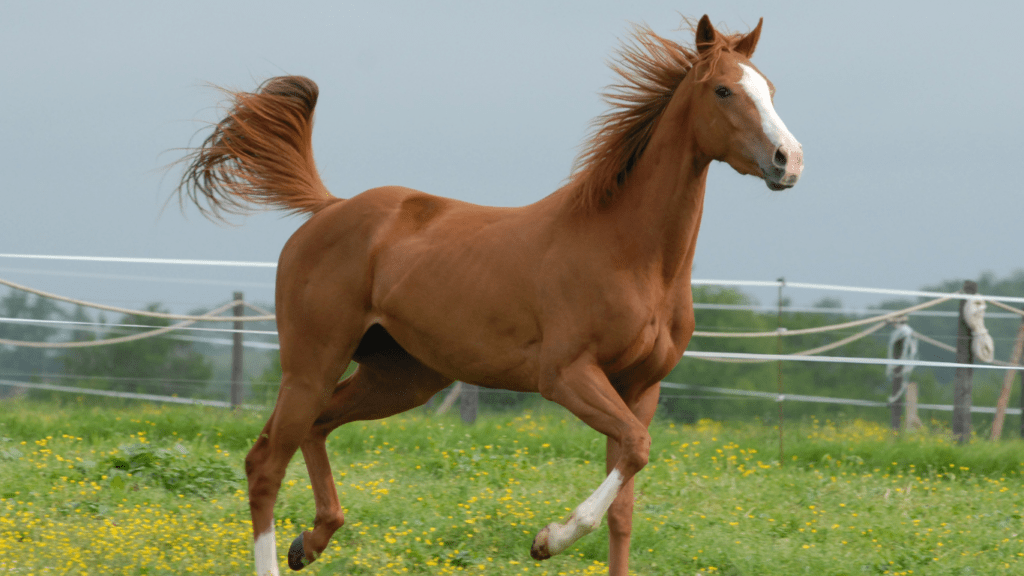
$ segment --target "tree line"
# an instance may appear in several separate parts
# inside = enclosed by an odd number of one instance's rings
[[[44,382],[98,389],[165,395],[194,396],[205,390],[212,376],[212,367],[209,358],[197,350],[194,343],[173,337],[147,338],[125,343],[92,347],[58,349],[0,345],[0,377],[14,381]],[[93,317],[81,305],[69,310],[48,299],[11,289],[0,301],[0,339],[36,342],[88,342],[121,336],[170,325],[170,320],[132,314],[121,315],[114,323],[108,323],[103,312]],[[146,312],[168,312],[159,303],[146,306]],[[75,324],[18,322],[18,320],[67,321]]]

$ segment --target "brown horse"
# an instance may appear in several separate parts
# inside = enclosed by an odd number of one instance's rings
[[[530,551],[534,559],[548,559],[598,527],[607,511],[610,536],[609,569],[611,575],[627,575],[633,504],[633,476],[647,464],[651,440],[647,428],[658,404],[659,382],[680,359],[694,329],[690,276],[710,161],[724,161],[741,173],[761,177],[773,191],[795,185],[802,170],[802,149],[772,108],[773,87],[749,61],[760,36],[761,22],[748,34],[722,34],[704,16],[695,27],[694,50],[639,28],[615,68],[626,82],[608,95],[613,111],[600,118],[568,184],[540,201],[520,208],[483,207],[396,186],[372,189],[347,200],[332,197],[318,177],[311,148],[312,117],[319,90],[311,80],[293,76],[270,79],[255,93],[233,93],[233,107],[200,147],[190,154],[179,194],[196,202],[206,215],[246,211],[253,202],[311,215],[281,251],[277,276],[276,307],[283,377],[275,410],[245,460],[255,544],[255,566],[259,576],[278,575],[273,509],[287,463],[301,447],[317,505],[313,529],[296,537],[287,559],[295,571],[315,560],[344,521],[324,443],[330,431],[350,421],[382,418],[416,407],[457,379],[487,387],[541,393],[607,436],[607,478],[564,522],[551,523],[538,533]],[[359,364],[352,376],[338,382],[351,359]]]

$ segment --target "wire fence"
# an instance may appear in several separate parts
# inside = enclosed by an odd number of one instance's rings
[[[686,350],[684,358],[705,361],[755,363],[786,362],[810,362],[888,367],[999,370],[1021,367],[1019,360],[1009,362],[994,360],[990,363],[965,363],[931,360],[821,355],[877,333],[886,327],[911,318],[954,318],[957,312],[930,309],[950,301],[979,299],[1003,311],[988,314],[989,319],[1024,319],[1024,310],[1011,305],[1024,303],[1024,298],[1012,296],[979,296],[967,294],[844,286],[827,284],[766,281],[704,280],[693,280],[693,286],[745,287],[805,289],[931,299],[899,310],[853,310],[791,306],[775,307],[747,304],[695,303],[696,310],[737,311],[764,313],[783,310],[789,313],[820,314],[838,317],[869,316],[821,326],[789,330],[755,331],[718,331],[699,329],[694,334],[694,339],[765,338],[778,339],[838,332],[842,337],[827,344],[785,354],[693,350]],[[128,315],[178,321],[174,324],[157,328],[145,324],[0,317],[0,324],[33,325],[60,328],[65,332],[86,330],[99,334],[117,330],[134,333],[84,341],[22,341],[0,338],[0,347],[37,347],[55,350],[77,347],[110,345],[157,337],[213,346],[239,346],[271,352],[279,348],[274,330],[196,326],[199,322],[273,322],[273,313],[243,300],[227,302],[203,314],[182,315],[108,306],[49,293],[0,278],[0,284],[55,301]],[[220,407],[232,405],[228,401],[199,397],[195,386],[181,385],[181,396],[101,389],[53,383],[62,380],[88,382],[73,375],[26,373],[16,378],[9,372],[0,372],[10,378],[0,379],[0,387],[19,391],[34,390],[60,393]],[[737,398],[888,409],[893,403],[892,397],[881,400],[802,394],[787,394],[673,382],[663,382],[665,398],[726,401]],[[120,263],[125,264],[274,268],[276,263],[266,262],[0,254],[0,258]],[[945,352],[954,352],[957,348],[916,331],[916,338]],[[224,311],[242,306],[256,315],[223,316]],[[954,405],[938,404],[919,404],[920,409],[951,411]],[[997,409],[987,406],[971,406],[974,413],[991,413]],[[516,395],[506,391],[483,389],[483,395]],[[170,388],[180,385],[168,379],[153,379]],[[1005,414],[1020,415],[1021,409],[1007,408]],[[866,327],[856,334],[843,334],[851,329]],[[221,333],[232,338],[215,338],[211,333]],[[265,401],[248,407],[267,406]],[[208,388],[223,389],[219,384]]]

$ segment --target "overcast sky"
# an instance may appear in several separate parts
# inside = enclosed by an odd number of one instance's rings
[[[657,32],[689,44],[679,16],[709,14],[715,24],[744,32],[764,16],[764,29],[753,62],[774,82],[777,112],[804,146],[806,169],[797,188],[774,194],[758,179],[738,176],[727,165],[712,166],[694,273],[696,278],[798,281],[909,289],[942,280],[977,277],[983,270],[1005,275],[1021,266],[1024,202],[1019,181],[1024,125],[1024,78],[1019,41],[1024,2],[802,2],[798,3],[641,1],[533,2],[16,2],[0,1],[0,186],[0,253],[273,261],[301,219],[270,213],[239,220],[239,227],[212,224],[190,208],[183,217],[175,202],[163,210],[181,172],[164,171],[207,121],[216,120],[220,96],[205,83],[249,90],[268,77],[286,73],[307,75],[321,86],[313,145],[324,181],[336,196],[349,197],[375,185],[400,184],[473,202],[509,206],[534,202],[562,185],[591,120],[606,109],[598,93],[614,79],[606,65],[634,21],[646,23]],[[273,271],[150,265],[81,264],[0,258],[0,277],[68,296],[132,307],[158,299],[176,310],[212,305],[243,289],[251,300],[272,301]]]

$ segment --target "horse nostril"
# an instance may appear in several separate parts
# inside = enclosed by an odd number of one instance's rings
[[[787,164],[787,158],[781,147],[776,149],[774,156],[773,161],[776,166],[780,168],[785,168]]]

